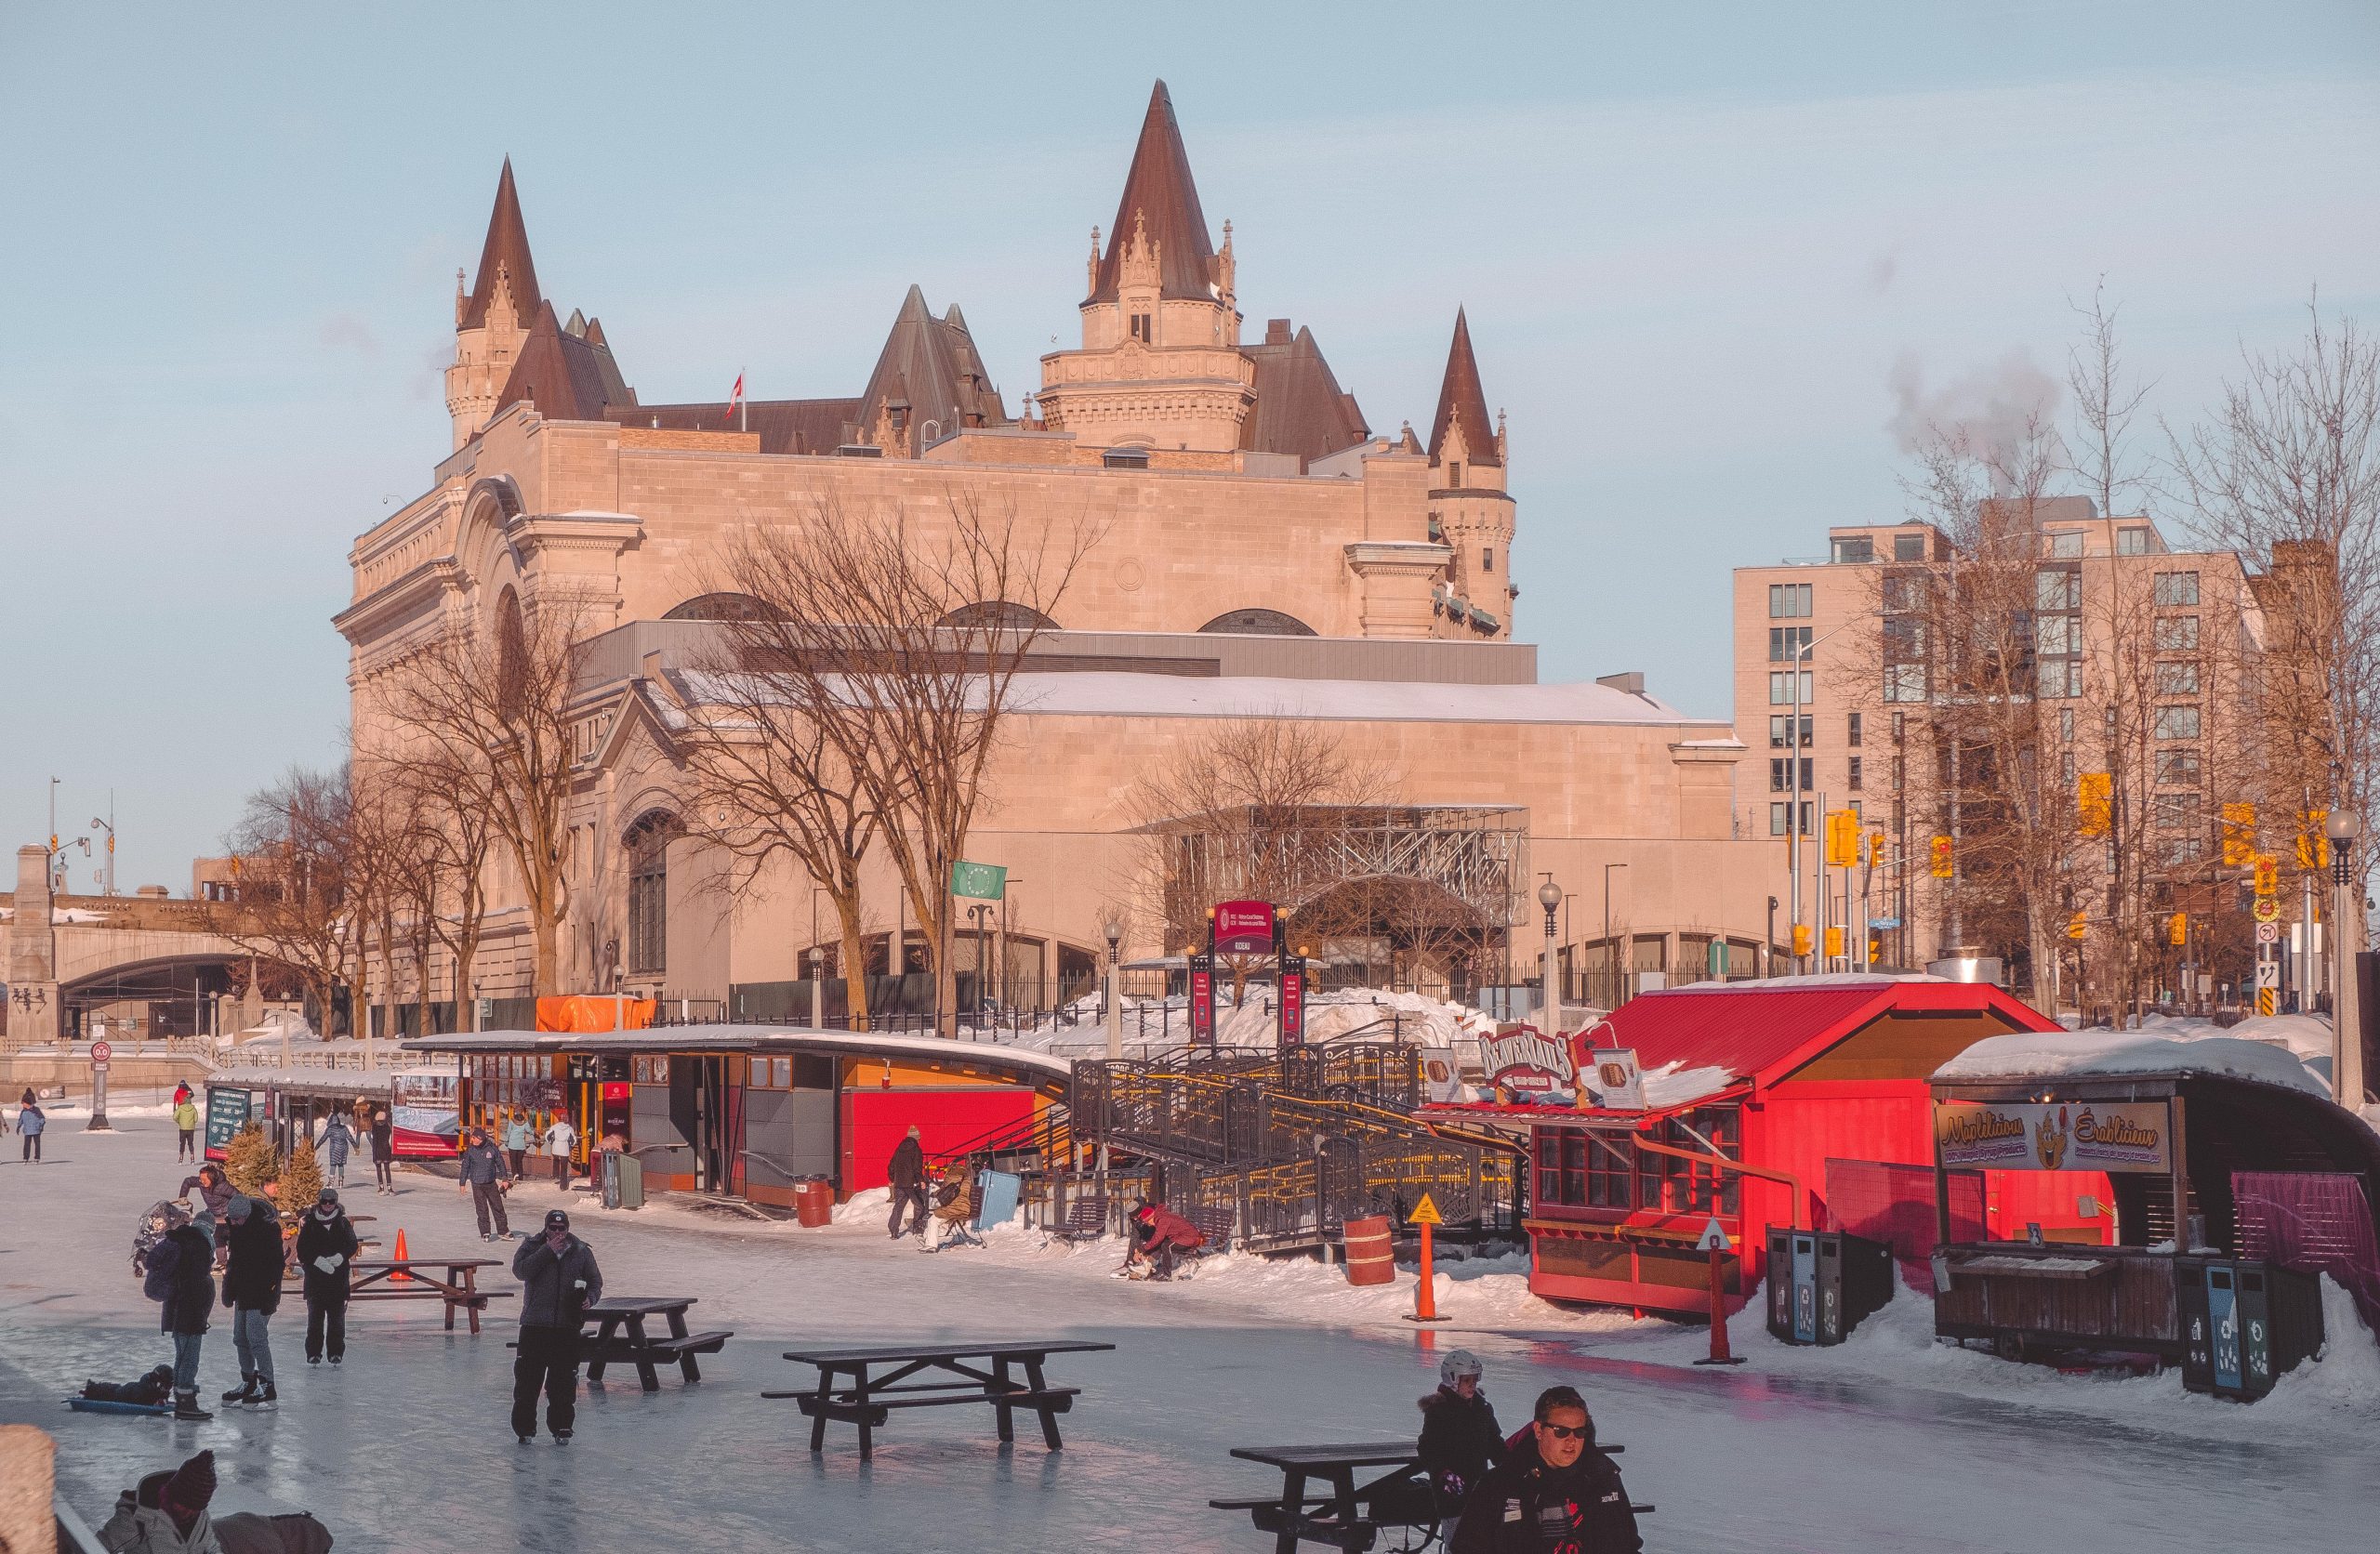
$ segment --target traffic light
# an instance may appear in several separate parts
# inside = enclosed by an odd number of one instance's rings
[[[1884,850],[1886,835],[1881,828],[1868,832],[1867,862],[1871,867],[1879,866],[1884,861]]]
[[[2232,802],[2222,805],[2222,863],[2227,867],[2243,866],[2254,861],[2256,823],[2256,806],[2247,802]]]
[[[2111,777],[2109,773],[2086,771],[2077,774],[2078,827],[2083,837],[2096,837],[2109,834],[2111,819]]]
[[[2087,915],[2085,912],[2078,911],[2071,917],[2067,928],[2067,935],[2070,940],[2081,941],[2086,938],[2087,930]]]
[[[2183,913],[2175,913],[2169,919],[2168,928],[2170,943],[2175,946],[2185,946],[2188,942],[2188,915]]]
[[[2328,839],[2324,830],[2327,810],[2308,810],[2302,817],[2302,828],[2295,839],[2297,863],[2300,869],[2309,872],[2328,868],[2330,863]]]
[[[1881,936],[1871,935],[1868,942],[1867,964],[1872,967],[1882,964],[1883,959]]]
[[[1857,863],[1858,854],[1859,817],[1856,812],[1844,810],[1829,812],[1825,822],[1825,862],[1831,866],[1847,867]]]
[[[1830,958],[1841,956],[1844,953],[1844,929],[1838,926],[1830,926],[1825,930],[1825,954]]]
[[[2258,854],[2254,857],[2254,893],[2259,897],[2272,897],[2278,894],[2278,862],[2273,856]]]
[[[1795,924],[1792,928],[1792,954],[1797,956],[1806,956],[1811,953],[1812,938],[1810,927],[1805,924]]]
[[[1936,836],[1931,839],[1932,876],[1939,880],[1952,878],[1954,870],[1952,838],[1947,836]]]

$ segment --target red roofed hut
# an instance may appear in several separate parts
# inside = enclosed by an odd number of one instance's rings
[[[1734,1310],[1764,1275],[1768,1227],[1844,1229],[1894,1243],[1906,1269],[1920,1281],[1934,1242],[1933,1117],[1930,1076],[1978,1039],[2056,1026],[1991,985],[1869,977],[1686,988],[1642,994],[1569,1042],[1573,1065],[1585,1069],[1590,1050],[1633,1049],[1646,1083],[1643,1110],[1595,1104],[1612,1098],[1593,1085],[1527,1103],[1508,1086],[1503,1103],[1433,1106],[1429,1113],[1449,1121],[1457,1116],[1529,1134],[1531,1291],[1544,1297],[1691,1314],[1708,1311],[1708,1258],[1694,1246],[1713,1216],[1735,1245],[1723,1276]],[[1979,1233],[2023,1233],[2032,1222],[2060,1239],[2100,1241],[2105,1230],[2079,1213],[2085,1197],[2105,1202],[2105,1177],[2093,1173],[1986,1173],[1981,1198],[1966,1207]]]

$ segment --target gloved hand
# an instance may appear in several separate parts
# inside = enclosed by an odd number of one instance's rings
[[[326,1274],[332,1274],[337,1272],[345,1260],[342,1255],[331,1253],[313,1259],[313,1266]]]

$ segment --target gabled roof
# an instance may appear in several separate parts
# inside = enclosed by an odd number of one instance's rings
[[[1368,432],[1353,397],[1342,390],[1308,328],[1301,326],[1289,343],[1248,345],[1241,349],[1255,365],[1255,409],[1241,421],[1242,450],[1295,454],[1309,464],[1363,441]]]
[[[543,298],[535,271],[509,157],[504,162],[474,286],[457,328],[466,330],[482,326],[494,296],[499,270],[506,271],[518,317],[533,319]]]
[[[535,321],[497,401],[498,409],[524,400],[549,419],[590,421],[606,419],[611,408],[636,405],[634,391],[625,384],[606,344],[565,332],[550,302],[540,302]]]
[[[1161,296],[1205,299],[1214,297],[1213,248],[1166,83],[1157,81],[1090,301],[1115,301],[1122,255],[1131,243],[1137,226],[1144,221],[1146,239],[1158,245]]]
[[[913,283],[908,290],[853,416],[863,432],[872,429],[882,408],[895,404],[907,410],[912,427],[932,420],[946,433],[966,426],[1000,426],[1009,420],[998,393],[992,387],[963,319],[954,306],[944,318],[936,319],[928,309],[920,288]]]
[[[1739,986],[1699,986],[1643,994],[1615,1010],[1596,1034],[1594,1045],[1633,1048],[1647,1073],[1674,1061],[1687,1069],[1719,1068],[1736,1083],[1771,1084],[1782,1079],[1871,1022],[1892,1012],[1972,1012],[1995,1018],[1977,1027],[1977,1037],[2055,1028],[2043,1016],[1990,984],[1915,981],[1876,977],[1822,981],[1805,986],[1779,985],[1786,978]]]
[[[1500,467],[1493,422],[1488,414],[1463,310],[1460,307],[1429,443],[1429,455],[1433,465],[1439,463],[1450,423],[1461,415],[1471,463],[1484,467]]]

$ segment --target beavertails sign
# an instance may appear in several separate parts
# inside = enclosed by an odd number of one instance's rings
[[[1577,1078],[1568,1040],[1541,1034],[1534,1025],[1501,1025],[1496,1034],[1480,1039],[1481,1065],[1488,1084],[1511,1092],[1539,1094],[1573,1087]]]

